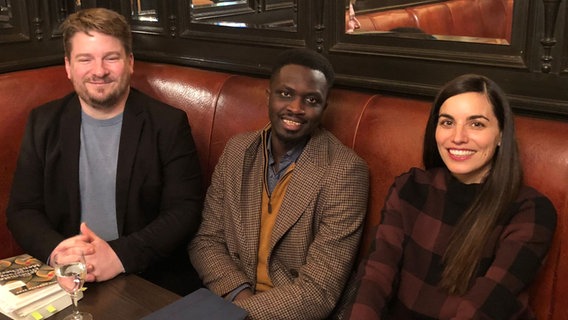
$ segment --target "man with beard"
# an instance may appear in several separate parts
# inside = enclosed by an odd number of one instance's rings
[[[189,249],[191,260],[206,286],[212,291],[248,311],[250,319],[324,319],[332,312],[341,295],[356,256],[366,210],[368,190],[368,170],[364,161],[320,125],[334,77],[334,73],[329,61],[319,54],[308,49],[294,49],[282,52],[275,64],[267,91],[269,123],[263,130],[238,135],[228,142],[216,167],[206,197],[202,224]]]
[[[104,281],[123,273],[140,273],[150,280],[182,295],[198,287],[200,283],[191,266],[185,247],[199,227],[203,196],[198,158],[185,112],[157,101],[130,87],[130,80],[134,65],[131,31],[124,17],[109,9],[95,8],[80,11],[69,16],[61,26],[65,51],[65,70],[76,92],[33,110],[30,114],[21,148],[7,212],[8,226],[16,240],[25,251],[44,261],[50,261],[54,254],[71,248],[84,251],[88,268],[87,281]]]

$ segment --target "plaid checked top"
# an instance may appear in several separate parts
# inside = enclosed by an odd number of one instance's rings
[[[534,319],[529,309],[526,289],[535,276],[549,248],[556,224],[556,212],[552,204],[546,197],[529,187],[522,188],[505,221],[497,226],[485,250],[477,275],[473,280],[468,291],[462,296],[449,295],[437,287],[443,270],[442,258],[456,224],[466,208],[470,205],[480,185],[465,185],[453,178],[447,169],[439,168],[425,171],[415,168],[397,178],[391,188],[382,212],[382,220],[376,231],[375,239],[368,256],[362,261],[358,271],[356,296],[349,315],[351,319]]]

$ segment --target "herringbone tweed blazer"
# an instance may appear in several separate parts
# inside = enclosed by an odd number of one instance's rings
[[[247,310],[251,319],[324,319],[329,315],[338,301],[350,273],[357,252],[367,205],[368,189],[368,170],[364,161],[327,131],[322,129],[314,133],[297,162],[273,230],[268,260],[269,272],[274,288],[245,300],[241,300],[235,303]],[[228,142],[214,172],[211,185],[207,194],[201,227],[189,248],[191,259],[206,287],[222,297],[246,282],[255,288],[263,181],[264,177],[262,131],[237,135]]]

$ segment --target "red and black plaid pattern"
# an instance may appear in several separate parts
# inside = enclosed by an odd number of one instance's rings
[[[442,168],[425,171],[414,168],[396,179],[390,191],[382,212],[382,220],[376,231],[376,237],[368,255],[359,266],[355,299],[349,314],[352,319],[534,319],[529,309],[526,289],[537,273],[549,248],[556,224],[556,212],[551,202],[544,196],[530,187],[523,187],[505,219],[494,231],[486,248],[476,276],[471,283],[469,290],[462,296],[449,295],[438,287],[443,269],[442,258],[453,231],[462,214],[471,203],[480,185],[465,185],[458,182],[447,170]]]

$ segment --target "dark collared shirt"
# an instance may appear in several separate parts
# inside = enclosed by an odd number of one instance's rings
[[[268,157],[267,180],[269,194],[271,194],[278,182],[280,178],[284,175],[288,168],[291,164],[297,161],[309,139],[305,139],[302,143],[300,143],[283,155],[280,160],[277,167],[272,153],[271,140],[272,136],[271,129],[268,133],[266,141],[266,145]]]

